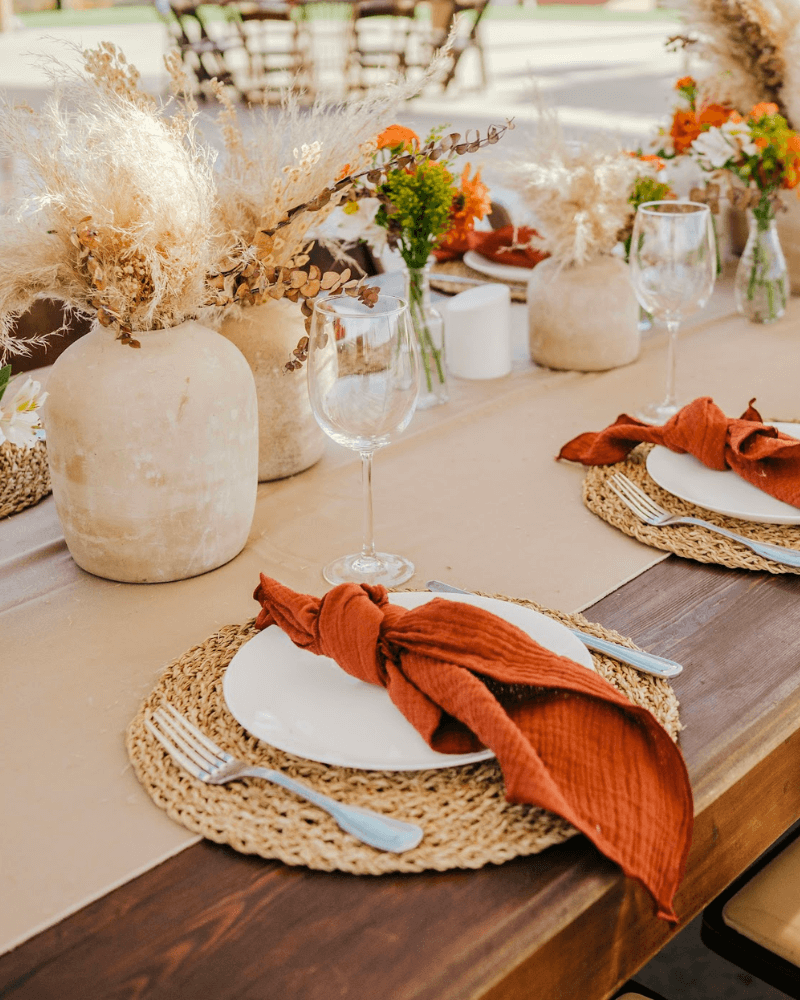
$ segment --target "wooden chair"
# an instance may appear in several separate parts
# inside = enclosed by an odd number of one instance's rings
[[[443,45],[449,34],[455,19],[461,15],[459,22],[459,32],[452,44],[450,65],[442,84],[445,90],[455,78],[457,65],[466,50],[474,49],[478,57],[479,68],[483,87],[487,86],[487,75],[485,55],[480,34],[480,25],[491,0],[430,0],[431,19],[429,43],[430,47],[429,58],[433,51]]]
[[[215,78],[224,84],[236,86],[232,70],[228,63],[230,53],[235,50],[242,51],[243,42],[228,31],[220,33],[211,30],[201,12],[199,0],[155,0],[155,7],[162,20],[166,24],[172,40],[180,53],[182,61],[197,81],[199,98],[206,98],[204,84]]]
[[[239,81],[239,87],[250,94],[277,92],[285,85],[311,96],[316,92],[311,38],[303,4],[288,0],[259,0],[255,2],[237,2],[233,1],[224,4],[241,41],[246,56],[249,79]]]
[[[415,26],[415,12],[416,0],[358,0],[353,4],[348,33],[348,51],[345,70],[347,92],[366,91],[380,76],[381,71],[404,75],[409,67],[408,52]],[[384,19],[377,27],[373,21],[374,17]]]
[[[793,998],[800,998],[800,824],[796,824],[791,830],[709,906],[704,911],[700,938],[708,948],[741,969]]]
[[[224,10],[225,20],[212,26],[205,20],[199,0],[156,0],[157,9],[167,26],[184,63],[196,79],[198,96],[207,97],[205,84],[214,78],[235,89],[239,98],[248,102],[260,102],[280,93],[281,89],[289,86],[313,94],[313,72],[309,36],[301,5],[290,0],[252,0],[243,3],[221,1],[218,5]]]

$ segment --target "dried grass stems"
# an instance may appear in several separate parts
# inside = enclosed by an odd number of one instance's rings
[[[743,112],[761,101],[774,102],[792,127],[800,127],[800,4],[795,0],[682,0],[680,5],[688,31],[672,40],[677,44],[689,47],[708,65],[710,72],[701,83],[701,101],[712,101],[735,107]]]
[[[113,328],[122,341],[138,347],[135,333],[172,326],[201,314],[208,300],[206,277],[215,264],[213,154],[197,140],[191,116],[171,119],[136,87],[136,72],[108,45],[87,54],[87,74],[79,76],[65,68],[52,95],[39,112],[23,106],[0,108],[0,154],[15,157],[24,186],[4,217],[0,233],[0,356],[26,352],[41,336],[25,341],[11,335],[12,323],[39,298],[59,299],[71,310],[96,316],[100,323]]]
[[[462,142],[458,135],[427,144],[375,166],[376,136],[395,118],[402,103],[420,90],[425,81],[399,82],[360,100],[327,105],[318,100],[310,109],[303,108],[297,96],[288,93],[277,115],[261,108],[254,126],[245,133],[238,114],[225,88],[216,83],[212,88],[221,106],[218,122],[226,153],[217,174],[218,197],[215,216],[221,241],[221,265],[209,275],[210,301],[224,315],[237,309],[284,297],[300,305],[308,335],[314,300],[322,291],[331,296],[347,293],[370,305],[377,299],[377,291],[352,275],[351,268],[323,273],[309,262],[310,230],[319,224],[345,196],[352,197],[358,183],[358,194],[374,193],[392,167],[439,158],[449,153],[473,151],[486,144],[497,142],[507,126]],[[287,372],[299,369],[308,356],[308,336],[302,337],[286,367]],[[433,62],[424,80],[435,77],[448,54],[444,49]]]
[[[602,254],[611,252],[629,225],[635,210],[629,199],[634,180],[649,170],[646,164],[622,150],[577,144],[565,140],[554,112],[542,110],[532,146],[523,157],[509,164],[505,170],[531,212],[540,237],[531,239],[530,246],[547,251],[560,266],[582,265]]]

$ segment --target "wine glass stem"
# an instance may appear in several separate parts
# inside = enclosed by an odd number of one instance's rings
[[[675,387],[676,377],[676,352],[679,321],[675,320],[668,320],[666,324],[668,331],[667,366],[667,372],[666,391],[664,403],[665,406],[672,406],[676,405],[676,391]]]
[[[362,467],[363,507],[363,534],[362,557],[375,560],[376,556],[374,541],[373,511],[372,496],[372,465],[373,451],[361,451]]]

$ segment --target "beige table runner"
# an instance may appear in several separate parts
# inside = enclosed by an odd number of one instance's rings
[[[10,947],[195,841],[152,805],[133,777],[123,747],[123,731],[165,664],[225,624],[244,621],[255,612],[251,594],[261,570],[296,588],[321,594],[326,588],[319,569],[328,559],[360,545],[360,481],[357,456],[331,445],[322,463],[296,478],[261,486],[249,544],[238,558],[211,574],[174,584],[135,586],[104,581],[77,570],[66,551],[51,499],[0,524],[0,730],[3,735],[3,800],[0,951]],[[665,358],[663,337],[651,339],[637,364],[604,374],[558,373],[537,369],[523,360],[524,308],[517,312],[517,364],[508,379],[483,383],[454,381],[451,404],[416,415],[405,436],[375,459],[376,538],[380,547],[408,555],[418,567],[414,585],[436,576],[466,587],[525,597],[564,611],[581,609],[666,556],[617,532],[585,509],[581,501],[582,469],[552,460],[560,445],[580,431],[602,427],[622,411],[662,393]],[[729,412],[739,412],[755,394],[762,412],[779,417],[800,417],[800,302],[794,300],[785,319],[772,327],[756,327],[735,316],[699,325],[681,338],[678,385],[684,398],[710,393]],[[715,294],[714,311],[729,309],[731,299]]]

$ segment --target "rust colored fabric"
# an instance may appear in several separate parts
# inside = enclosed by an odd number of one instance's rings
[[[635,705],[595,673],[540,646],[517,627],[478,607],[437,598],[411,611],[390,603],[385,587],[343,583],[321,598],[300,594],[263,575],[254,596],[261,606],[256,628],[278,625],[298,647],[333,658],[345,671],[363,681],[384,686],[396,706],[436,751],[459,754],[489,747],[501,763],[508,801],[541,806],[567,819],[628,875],[642,882],[656,900],[659,917],[674,922],[673,897],[685,869],[693,822],[692,793],[683,757],[666,732],[648,711]],[[530,697],[496,698],[483,679],[530,687]]]
[[[467,250],[473,250],[490,260],[497,263],[521,267],[532,268],[538,263],[548,257],[547,253],[529,248],[522,250],[510,248],[513,243],[525,243],[533,236],[539,235],[535,230],[528,227],[514,227],[509,225],[495,230],[487,231],[471,231],[465,239],[434,250],[434,254],[439,261],[460,259]]]
[[[677,453],[690,453],[709,468],[720,471],[730,469],[751,484],[782,501],[800,508],[800,440],[789,436],[764,423],[752,400],[741,418],[729,419],[710,397],[700,397],[684,407],[662,426],[652,426],[626,414],[620,415],[613,424],[601,431],[581,434],[563,446],[558,457],[591,465],[606,465],[621,461],[638,443],[647,442],[662,445]]]

